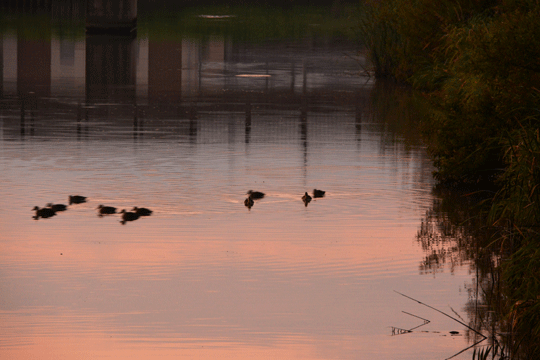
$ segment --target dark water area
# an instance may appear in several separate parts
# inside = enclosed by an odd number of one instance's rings
[[[88,35],[79,21],[61,22],[60,18],[11,14],[0,36],[0,230],[0,358],[19,359],[128,358],[395,359],[470,359],[478,335],[461,323],[397,293],[410,296],[471,324],[477,307],[473,255],[463,239],[469,230],[455,225],[444,195],[433,191],[432,167],[415,125],[421,115],[409,91],[370,78],[361,45],[344,30],[322,31],[324,21],[313,23],[322,12],[312,8],[313,24],[300,30],[293,24],[253,31],[260,18],[244,18],[242,13],[209,12],[208,8],[170,14],[162,19],[149,14],[130,36]],[[68,205],[48,218],[32,210],[51,203]],[[152,215],[123,219],[120,209],[151,208]],[[244,205],[249,189],[266,193],[249,208]],[[99,205],[116,207],[114,214],[99,214]],[[70,194],[88,197],[83,203],[68,202]],[[313,189],[325,189],[325,197],[314,197]],[[230,15],[235,24],[217,26]],[[306,192],[314,198],[306,205],[301,198]]]

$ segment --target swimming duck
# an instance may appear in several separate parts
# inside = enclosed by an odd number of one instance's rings
[[[56,212],[63,211],[67,210],[67,206],[63,204],[56,204],[48,203],[47,206],[49,208]]]
[[[312,200],[312,198],[306,191],[305,193],[302,197],[302,201],[303,201],[306,207],[307,207],[308,203]]]
[[[316,189],[314,189],[313,192],[313,197],[316,198],[320,198],[325,196],[325,191]]]
[[[122,219],[121,224],[123,225],[128,221],[134,221],[138,219],[139,217],[139,215],[133,212],[127,212],[124,210],[123,209],[120,213],[122,214]]]
[[[48,218],[56,215],[56,213],[53,209],[49,208],[41,208],[41,209],[37,206],[35,206],[32,210],[36,212],[36,214],[34,217],[35,220],[39,219],[39,217],[44,218]]]
[[[70,195],[69,198],[69,204],[77,204],[84,203],[87,201],[87,197],[82,196],[78,195]]]
[[[137,215],[142,216],[149,216],[151,215],[153,211],[149,209],[145,208],[142,208],[134,207],[131,211],[136,213]]]
[[[250,197],[254,200],[262,199],[265,195],[266,194],[258,191],[249,190],[247,193]]]
[[[100,217],[106,214],[115,214],[117,209],[117,208],[109,206],[100,205],[97,207],[99,214]]]
[[[251,195],[249,196],[245,199],[244,204],[249,210],[254,204],[254,202],[252,197]]]

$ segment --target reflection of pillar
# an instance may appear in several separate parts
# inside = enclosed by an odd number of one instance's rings
[[[182,87],[182,46],[181,42],[169,41],[158,41],[149,39],[148,62],[148,98],[150,103],[154,102],[177,103],[181,103]]]
[[[54,22],[73,21],[84,21],[86,17],[87,5],[86,0],[83,1],[79,0],[53,0],[51,6],[51,18]]]
[[[28,112],[30,115],[30,120],[29,129],[30,127],[29,135],[34,137],[35,129],[35,113],[34,111],[37,107],[37,99],[34,93],[29,93],[31,94],[21,96],[20,101],[21,99],[20,122],[20,132],[21,140],[25,138],[27,134],[26,129],[27,126],[26,119]]]
[[[136,105],[134,105],[133,132],[133,139],[136,140],[142,138],[144,129],[144,120],[139,118],[139,107]]]
[[[269,78],[270,80],[269,71],[269,63],[267,58],[266,63],[266,74],[267,76],[265,78],[265,90],[268,94],[269,88]]]
[[[34,93],[37,97],[49,97],[51,85],[51,40],[27,40],[19,37],[17,44],[17,89],[20,96],[30,93]]]
[[[304,166],[308,165],[307,164],[307,149],[308,145],[307,134],[308,130],[307,117],[307,103],[305,99],[302,100],[300,119],[300,131],[303,150],[304,158]]]
[[[25,113],[26,111],[25,106],[25,102],[24,97],[22,100],[21,98],[21,102],[20,121],[20,133],[21,139],[23,139],[24,141],[25,135]]]
[[[222,76],[225,69],[225,42],[223,37],[212,36],[209,40],[206,47],[207,51],[207,56],[206,61],[212,65],[209,68],[205,70],[205,73],[212,74],[219,77],[223,78],[223,84],[217,85],[219,90],[226,86],[226,77]]]
[[[305,95],[307,91],[307,66],[305,62],[304,60],[302,69],[303,75],[303,84],[302,93]]]
[[[189,126],[189,137],[191,145],[196,143],[198,130],[197,129],[197,118],[195,117],[190,117]]]
[[[121,34],[125,35],[135,31],[137,18],[137,0],[87,0],[87,5],[86,28],[88,33],[115,34]]]
[[[79,102],[77,112],[77,130],[76,128],[77,136],[77,140],[80,141],[84,135],[84,139],[88,139],[89,135],[88,118],[88,108],[82,106]]]
[[[17,95],[17,46],[18,48],[17,39],[17,34],[4,34],[0,35],[3,39],[3,68],[1,71],[3,74],[3,90],[2,88],[4,94]]]
[[[77,109],[77,124],[76,128],[77,140],[79,140],[81,139],[82,127],[81,123],[82,119],[82,106],[79,102]]]
[[[307,136],[307,110],[308,106],[307,102],[307,66],[304,60],[302,69],[303,73],[303,82],[301,106],[300,124],[301,138],[303,147],[304,161],[304,179],[306,178],[307,164],[307,149],[308,145]]]
[[[196,144],[197,140],[198,129],[198,125],[197,121],[198,117],[197,112],[196,103],[192,103],[190,104],[189,113],[189,138],[190,144]]]
[[[59,46],[60,54],[60,65],[64,66],[73,67],[75,64],[75,42],[72,40],[61,39],[60,42]]]
[[[137,66],[136,73],[137,71],[136,80],[136,86],[137,98],[139,103],[147,103],[148,99],[148,38],[143,39],[139,38],[137,40],[137,50],[138,56],[136,62]]]
[[[362,125],[362,113],[361,115],[362,108],[359,103],[359,101],[357,101],[355,107],[355,125],[356,133],[355,131],[356,139],[359,143],[361,139]]]
[[[4,63],[3,56],[3,34],[0,34],[0,98],[3,98],[3,85],[4,81],[3,76]]]
[[[248,99],[246,102],[246,106],[245,125],[245,144],[249,144],[250,140],[251,128],[251,114],[252,110],[251,101]]]
[[[182,84],[182,94],[189,97],[198,95],[201,84],[200,70],[201,56],[201,48],[199,43],[188,39],[183,39],[182,42],[181,60],[182,70],[181,74]]]
[[[62,96],[79,97],[84,97],[85,87],[85,71],[86,64],[85,51],[85,39],[75,40],[65,38],[57,39],[53,38],[51,42],[51,97]]]
[[[291,62],[291,82],[290,89],[291,93],[294,93],[295,87],[295,66],[294,62]]]
[[[86,97],[89,102],[100,100],[117,100],[130,103],[135,101],[136,40],[130,37],[112,36],[88,36],[86,42]]]
[[[233,145],[235,143],[236,135],[236,122],[234,117],[232,116],[230,116],[228,120],[227,126],[228,142],[229,145]]]

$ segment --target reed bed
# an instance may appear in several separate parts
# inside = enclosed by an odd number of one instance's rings
[[[506,304],[497,308],[502,312],[500,319],[511,326],[510,336],[504,336],[505,341],[475,352],[473,357],[479,359],[494,355],[517,359],[540,359],[540,184],[540,54],[540,28],[537,24],[540,13],[540,2],[536,0],[461,0],[432,2],[427,0],[364,1],[358,20],[358,30],[369,53],[375,75],[379,78],[390,78],[421,91],[430,104],[430,112],[421,122],[423,137],[437,170],[433,173],[441,184],[493,191],[494,195],[485,201],[491,207],[485,224],[500,229],[495,242],[500,249],[497,271],[501,271],[501,283],[498,287]]]

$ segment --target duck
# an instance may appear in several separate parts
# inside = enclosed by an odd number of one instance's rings
[[[254,205],[254,201],[252,197],[250,196],[252,195],[249,196],[245,199],[244,204],[249,209]]]
[[[314,189],[313,192],[313,197],[316,198],[320,198],[325,196],[325,191],[318,189]]]
[[[107,214],[116,214],[116,212],[117,208],[109,206],[100,205],[97,207],[99,214],[100,217]]]
[[[253,200],[256,200],[264,198],[265,194],[265,193],[258,191],[249,190],[247,193]]]
[[[37,206],[35,206],[32,210],[36,212],[36,214],[34,217],[34,219],[44,218],[48,218],[56,215],[56,211],[50,208],[41,208],[41,209]]]
[[[47,208],[49,208],[56,212],[63,211],[67,210],[67,206],[63,204],[56,204],[48,203],[47,206]]]
[[[122,214],[122,219],[121,224],[123,225],[128,221],[134,221],[138,219],[139,217],[140,216],[136,213],[132,212],[126,212],[124,208],[120,213]]]
[[[303,201],[306,207],[307,207],[308,203],[312,200],[312,198],[306,191],[305,193],[302,197],[302,201]]]
[[[69,204],[79,204],[84,203],[87,201],[87,197],[78,195],[70,195],[69,198]]]
[[[147,208],[142,207],[144,208],[133,207],[133,208],[131,211],[139,215],[140,216],[150,216],[153,212],[153,211]]]

